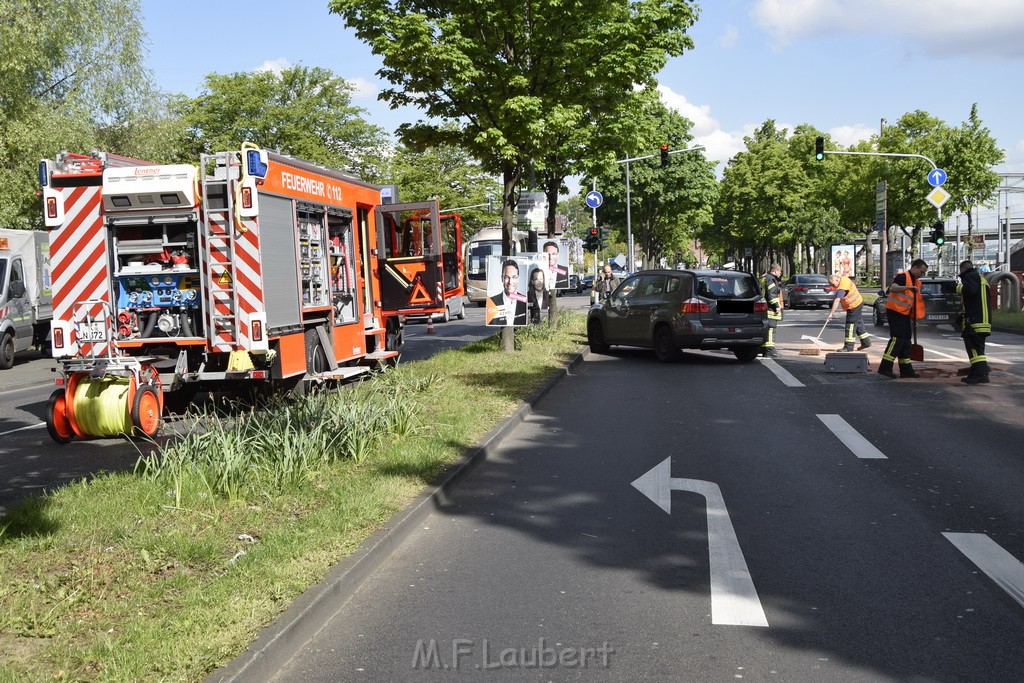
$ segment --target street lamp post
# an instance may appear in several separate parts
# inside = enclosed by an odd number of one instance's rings
[[[630,173],[629,166],[630,162],[649,159],[658,156],[662,154],[659,150],[659,153],[639,157],[622,159],[616,162],[618,164],[625,164],[626,196],[627,249],[628,253],[629,273],[635,268],[635,254],[631,226],[631,208]],[[696,146],[694,147],[668,151],[667,155],[700,150],[704,150],[705,146]]]

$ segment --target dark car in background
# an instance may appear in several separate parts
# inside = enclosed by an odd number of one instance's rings
[[[927,277],[920,280],[922,297],[925,305],[925,315],[923,319],[918,320],[918,324],[930,325],[949,324],[958,332],[962,330],[962,323],[960,317],[962,308],[961,299],[956,290],[957,282],[956,278],[942,277]],[[885,290],[880,290],[879,295],[873,306],[873,322],[876,327],[884,327],[887,323],[887,312],[885,307],[887,296]]]
[[[592,306],[588,315],[587,329],[590,351],[605,354],[613,344],[651,348],[660,361],[671,362],[680,358],[682,349],[730,349],[741,363],[755,360],[767,336],[767,305],[753,276],[746,272],[723,270],[654,270],[640,272],[622,281],[608,300]]]
[[[825,308],[830,306],[835,297],[834,288],[830,285],[826,276],[821,274],[794,274],[784,282],[784,304],[786,308],[794,309],[803,308]]]

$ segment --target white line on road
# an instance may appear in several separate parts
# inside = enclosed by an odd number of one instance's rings
[[[18,428],[4,432],[0,432],[0,436],[2,436],[25,430],[38,428],[40,427],[44,427],[46,423],[37,423],[39,424],[30,425]]]
[[[768,627],[767,620],[760,602],[732,524],[719,486],[712,482],[671,477],[671,458],[667,458],[631,483],[634,487],[671,515],[671,490],[677,490],[697,493],[705,497],[708,534],[712,615],[712,624]]]
[[[943,532],[944,536],[998,585],[1024,607],[1024,565],[1012,555],[985,534],[975,533],[961,533]]]
[[[887,459],[887,457],[855,430],[840,415],[826,414],[818,414],[817,416],[826,427],[836,435],[858,458],[867,459]]]
[[[783,384],[790,387],[804,387],[805,385],[795,378],[792,374],[787,371],[780,365],[772,359],[762,358],[761,361]]]

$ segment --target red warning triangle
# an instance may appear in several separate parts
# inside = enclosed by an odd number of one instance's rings
[[[429,292],[423,284],[421,280],[416,279],[413,286],[413,289],[409,297],[408,301],[410,305],[429,304],[434,303]]]

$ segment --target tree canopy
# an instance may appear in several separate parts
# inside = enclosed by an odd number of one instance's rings
[[[206,76],[204,90],[196,98],[180,102],[179,111],[190,131],[195,156],[202,152],[239,148],[242,142],[251,142],[260,146],[365,177],[379,177],[383,173],[379,157],[384,154],[386,138],[383,130],[366,122],[362,117],[365,112],[351,103],[352,85],[325,68],[300,66],[283,69],[280,73],[271,71],[239,72],[225,75],[213,73]]]

